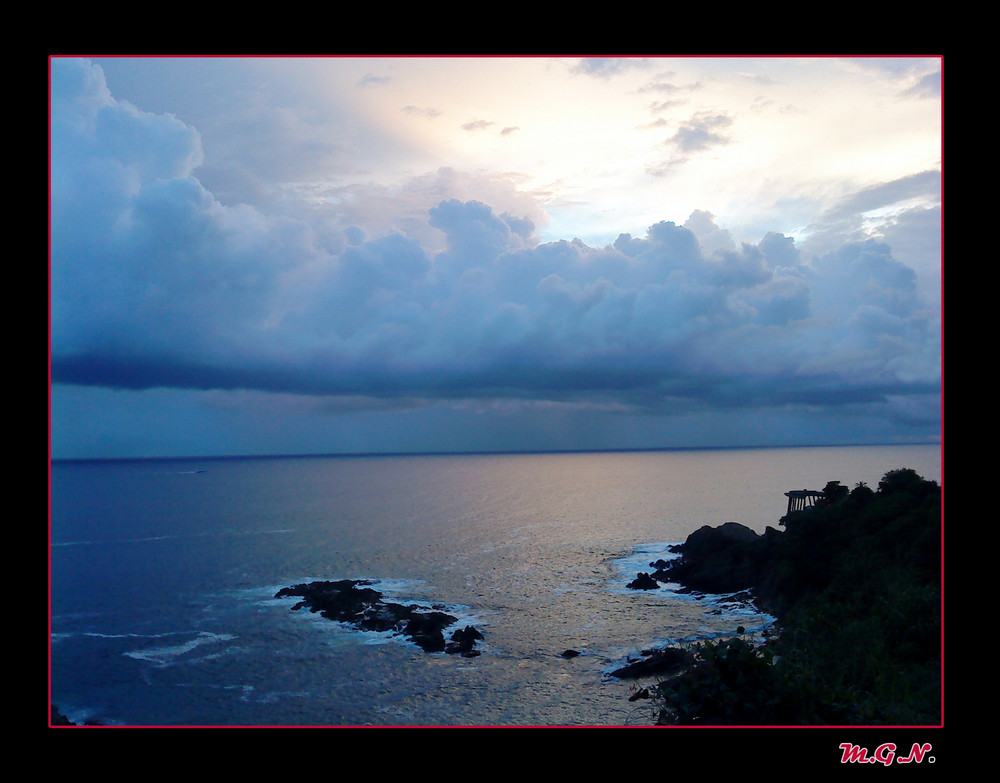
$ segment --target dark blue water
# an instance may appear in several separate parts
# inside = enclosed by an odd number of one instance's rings
[[[732,633],[737,624],[762,629],[769,619],[670,593],[629,591],[623,586],[658,555],[702,525],[737,521],[762,531],[784,514],[787,488],[821,488],[828,480],[875,485],[886,471],[905,466],[940,481],[940,450],[933,446],[572,454],[175,460],[56,463],[52,468],[51,571],[51,699],[72,719],[115,725],[611,725],[649,722],[648,708],[627,701],[631,685],[606,673],[647,646]],[[295,600],[273,598],[280,587],[313,579],[371,578],[390,599],[439,606],[485,633],[477,658],[427,653],[399,637],[357,632],[291,607]],[[568,647],[583,653],[570,661],[559,655]]]

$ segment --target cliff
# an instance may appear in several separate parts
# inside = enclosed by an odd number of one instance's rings
[[[941,725],[941,489],[936,482],[925,480],[910,469],[887,472],[874,490],[862,483],[850,491],[835,481],[827,484],[823,499],[815,507],[787,514],[779,521],[784,530],[769,528],[763,536],[735,524],[697,530],[678,549],[682,557],[647,576],[658,580],[678,582],[695,591],[728,593],[748,589],[758,606],[778,618],[778,634],[762,646],[742,635],[716,644],[701,644],[693,652],[693,666],[656,686],[659,722],[731,725],[851,724],[856,725]]]

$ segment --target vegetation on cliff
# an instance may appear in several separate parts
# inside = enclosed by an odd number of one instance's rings
[[[906,468],[887,472],[874,491],[863,483],[849,490],[838,482],[829,482],[818,506],[782,517],[783,532],[769,530],[765,555],[753,588],[761,607],[778,617],[778,634],[762,646],[743,635],[721,642],[700,644],[693,650],[695,662],[684,674],[659,683],[654,690],[659,723],[718,725],[939,725],[941,721],[941,491],[939,485]],[[758,543],[754,557],[761,557]]]

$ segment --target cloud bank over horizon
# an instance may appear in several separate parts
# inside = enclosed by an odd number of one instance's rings
[[[940,315],[932,270],[915,262],[940,254],[940,174],[932,168],[857,189],[829,202],[799,239],[776,227],[749,241],[736,237],[706,208],[650,223],[642,236],[625,231],[602,245],[575,238],[543,239],[540,230],[552,211],[507,178],[440,166],[391,185],[360,181],[311,199],[271,190],[259,199],[220,199],[200,177],[212,168],[211,146],[198,128],[168,112],[150,112],[112,94],[102,68],[86,60],[54,59],[51,84],[51,359],[55,456],[77,456],[73,442],[99,450],[97,435],[79,429],[86,388],[157,396],[156,411],[223,412],[258,422],[269,402],[284,416],[307,415],[310,426],[353,427],[348,445],[328,432],[329,451],[450,447],[479,440],[435,438],[448,410],[467,431],[470,411],[509,412],[481,429],[483,449],[514,408],[524,413],[525,448],[540,417],[568,411],[581,429],[586,415],[659,421],[656,444],[614,435],[609,423],[592,423],[593,447],[694,445],[686,435],[670,442],[670,417],[747,416],[770,422],[783,413],[799,423],[814,412],[837,441],[837,419],[896,423],[876,436],[920,440],[938,432],[940,398]],[[679,124],[672,138],[679,159],[726,144],[732,120],[719,112]],[[219,428],[215,444],[110,444],[107,456],[192,450],[274,451],[281,443],[234,442],[235,421]],[[589,447],[585,432],[570,439],[539,438],[538,448]],[[484,123],[465,132],[517,136],[516,123]],[[324,450],[318,442],[288,438],[288,452]],[[614,70],[609,63],[591,71],[602,80]],[[378,432],[365,442],[362,419]],[[136,422],[121,420],[120,428],[135,434]],[[318,155],[337,141],[324,137]],[[171,389],[184,404],[166,402]],[[389,430],[408,433],[394,442]]]

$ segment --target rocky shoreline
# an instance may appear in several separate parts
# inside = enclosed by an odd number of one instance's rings
[[[625,586],[632,590],[656,590],[667,584],[674,585],[678,592],[712,595],[726,595],[760,612],[767,611],[756,591],[763,580],[763,575],[780,532],[769,526],[762,536],[740,523],[727,523],[716,527],[704,526],[690,534],[684,542],[670,546],[668,550],[681,556],[669,561],[661,559],[649,563],[650,572],[640,572]],[[634,679],[650,677],[668,678],[681,674],[697,662],[693,650],[677,647],[643,649],[639,658],[609,673],[618,679]],[[741,625],[733,628],[734,635],[739,636],[746,631]]]
[[[632,697],[657,699],[658,723],[717,725],[936,725],[941,719],[941,487],[904,468],[886,472],[875,491],[861,482],[852,491],[835,481],[828,482],[814,506],[790,510],[779,522],[784,531],[769,527],[762,535],[737,522],[697,529],[684,543],[671,548],[680,558],[650,563],[651,572],[640,572],[628,586],[631,590],[657,590],[663,583],[681,584],[681,591],[744,596],[756,609],[776,617],[774,632],[765,641],[750,639],[739,626],[731,637],[692,646],[644,651],[643,658],[612,673],[621,678],[655,677],[659,680]]]
[[[761,585],[780,533],[770,526],[762,536],[740,523],[727,523],[717,527],[704,526],[690,534],[684,543],[671,546],[669,550],[682,556],[669,562],[661,559],[650,563],[651,572],[641,572],[626,587],[636,590],[658,589],[664,582],[681,584],[681,591],[714,594],[752,593],[753,589]]]

